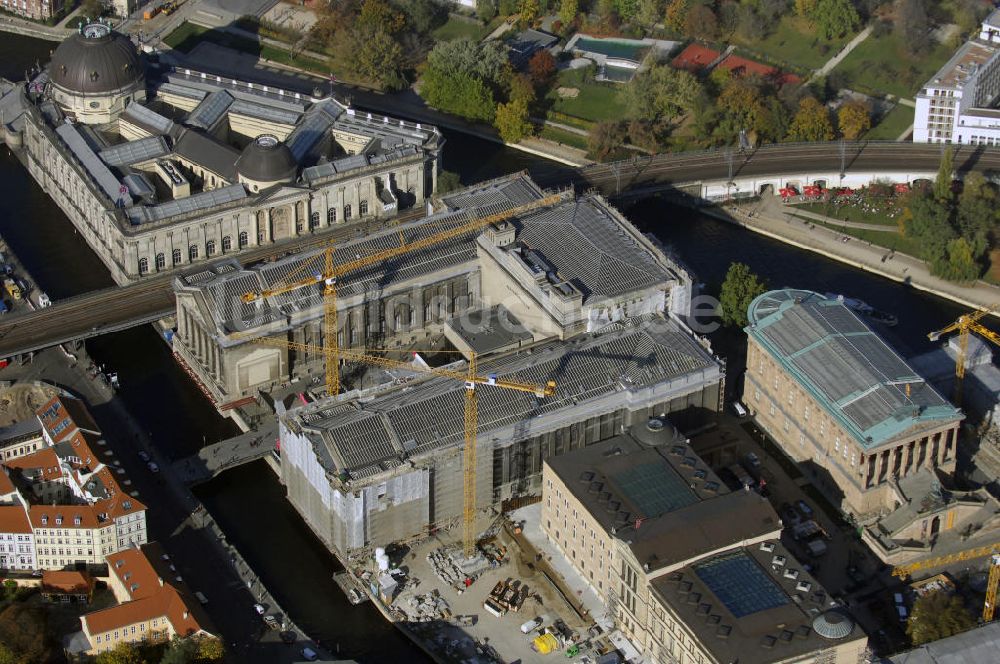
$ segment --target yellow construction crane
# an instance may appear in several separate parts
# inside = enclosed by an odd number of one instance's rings
[[[941,567],[958,562],[991,556],[991,562],[982,616],[984,622],[992,621],[995,613],[997,592],[1000,584],[1000,542],[966,550],[943,556],[918,561],[905,565],[893,567],[892,575],[902,579],[910,577],[914,572]]]
[[[960,316],[955,322],[941,329],[928,334],[928,338],[932,341],[936,341],[946,334],[955,331],[959,332],[959,349],[957,354],[955,375],[956,379],[954,396],[955,406],[961,406],[963,381],[965,373],[965,361],[968,347],[969,335],[974,332],[1000,347],[1000,335],[982,325],[979,321],[987,315],[993,312],[996,307],[991,307]]]
[[[454,227],[433,234],[406,244],[400,230],[400,245],[370,254],[338,265],[334,263],[334,246],[330,245],[324,249],[323,266],[322,272],[311,274],[294,281],[257,292],[249,292],[242,295],[241,300],[248,303],[313,285],[319,282],[324,282],[323,298],[324,316],[323,345],[326,358],[326,385],[328,394],[333,395],[339,393],[339,374],[340,352],[338,336],[338,322],[336,284],[337,280],[354,271],[375,265],[400,255],[430,247],[522,214],[558,203],[566,197],[565,191],[545,196],[526,204],[482,217],[475,217]],[[306,270],[308,265],[303,265],[298,271]]]
[[[494,375],[480,376],[477,371],[477,361],[475,353],[470,353],[466,372],[414,364],[398,360],[370,355],[359,351],[339,350],[338,360],[356,361],[385,368],[419,371],[464,382],[466,386],[464,404],[463,494],[463,551],[466,558],[473,556],[476,542],[475,522],[477,473],[476,468],[476,448],[478,424],[477,386],[484,385],[533,394],[540,398],[553,396],[556,386],[555,381],[549,380],[544,386],[502,379]],[[270,337],[262,337],[252,340],[256,343],[309,352],[326,351],[324,347],[298,343]],[[326,361],[329,366],[330,358],[327,354]]]

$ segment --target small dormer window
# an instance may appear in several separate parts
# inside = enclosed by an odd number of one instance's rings
[[[74,525],[79,526],[82,522],[82,518],[79,516],[75,516],[74,519]]]
[[[42,525],[47,525],[48,523],[48,517],[44,515],[41,517],[41,521]]]
[[[130,510],[132,509],[132,505],[130,501],[126,500],[127,501],[123,501],[123,508],[126,510]]]
[[[57,515],[59,516],[56,516],[55,523],[57,525],[62,525],[63,519],[61,515]]]

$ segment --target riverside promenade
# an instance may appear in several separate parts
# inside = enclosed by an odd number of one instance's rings
[[[803,212],[773,196],[765,196],[750,203],[713,208],[702,208],[702,212],[728,222],[735,223],[750,230],[833,259],[959,303],[972,308],[1000,308],[1000,288],[979,280],[970,285],[952,282],[931,275],[923,260],[896,252],[812,223],[796,216]],[[808,212],[808,217],[828,224],[843,225],[840,220]]]

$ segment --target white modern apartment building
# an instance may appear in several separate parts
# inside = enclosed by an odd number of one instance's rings
[[[1000,10],[996,10],[983,21],[978,36],[964,44],[953,56],[924,86],[916,96],[913,135],[913,142],[983,145],[1000,145],[1000,109],[996,106],[1000,93]]]

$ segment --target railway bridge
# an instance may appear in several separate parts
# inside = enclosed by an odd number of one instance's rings
[[[550,163],[533,169],[531,174],[542,186],[553,187],[572,184],[579,190],[596,189],[613,199],[668,190],[690,198],[709,200],[759,193],[767,185],[776,190],[784,185],[821,182],[828,186],[857,186],[879,178],[900,182],[935,177],[943,150],[941,145],[887,142],[842,142],[775,144],[744,152],[728,149],[669,153],[577,168]],[[56,302],[51,307],[31,312],[7,314],[0,319],[0,357],[10,357],[148,323],[170,315],[174,310],[172,275],[168,273],[124,286],[95,291]],[[378,228],[381,224],[398,222],[398,218],[361,224],[354,224],[252,250],[239,256],[248,263],[264,260]],[[978,171],[1000,175],[1000,147],[953,146],[956,173]],[[409,217],[418,217],[423,212],[412,212]]]

